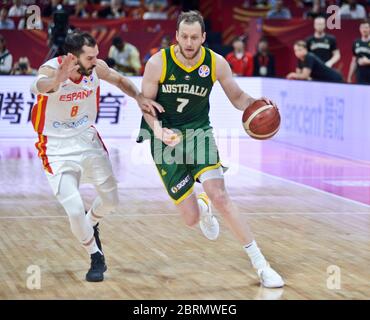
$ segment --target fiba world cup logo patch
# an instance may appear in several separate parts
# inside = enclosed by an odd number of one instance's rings
[[[200,77],[204,78],[208,76],[210,73],[210,69],[207,65],[203,65],[199,68],[198,72]]]
[[[84,77],[83,83],[84,82],[86,84],[91,83],[95,80],[94,79],[93,75],[88,76],[90,77]]]

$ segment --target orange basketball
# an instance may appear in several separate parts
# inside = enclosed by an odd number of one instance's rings
[[[278,132],[280,124],[280,115],[278,109],[272,105],[267,104],[264,100],[257,100],[252,104],[245,109],[242,118],[243,126],[248,135],[252,138],[262,140],[270,138]]]

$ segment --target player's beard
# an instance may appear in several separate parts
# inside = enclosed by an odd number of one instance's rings
[[[189,58],[185,55],[184,51],[180,45],[179,43],[179,48],[180,52],[184,58],[188,60],[192,60],[197,56],[201,49],[201,46],[199,46],[198,50],[196,50],[194,54]]]
[[[79,69],[77,70],[79,74],[80,73],[83,76],[90,76],[92,74],[93,70],[95,67],[95,65],[88,69],[84,67],[80,61],[78,61],[77,64],[79,65]]]

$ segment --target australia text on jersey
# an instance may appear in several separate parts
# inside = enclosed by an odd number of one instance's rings
[[[205,97],[206,96],[208,92],[208,88],[202,87],[201,87],[197,85],[181,84],[162,84],[162,92],[165,93],[179,93],[190,94],[198,96]]]

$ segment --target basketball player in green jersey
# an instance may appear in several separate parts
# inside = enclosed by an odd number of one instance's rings
[[[161,51],[152,56],[146,65],[142,85],[142,91],[145,97],[153,99],[162,105],[165,111],[156,116],[144,114],[141,127],[141,138],[150,139],[152,156],[169,195],[175,203],[187,225],[192,227],[199,222],[201,230],[208,239],[215,240],[219,233],[219,224],[211,212],[211,203],[222,215],[233,233],[243,246],[264,287],[273,288],[282,287],[284,282],[280,275],[272,269],[259,249],[247,223],[231,200],[225,188],[223,172],[209,119],[209,96],[214,82],[218,80],[230,101],[236,108],[242,111],[256,100],[242,91],[233,78],[231,70],[226,60],[221,56],[202,46],[205,40],[205,30],[203,18],[198,12],[190,11],[179,15],[176,34],[177,44]],[[205,193],[196,196],[193,191],[195,181],[201,182]],[[274,103],[267,99],[263,98],[269,104]]]

